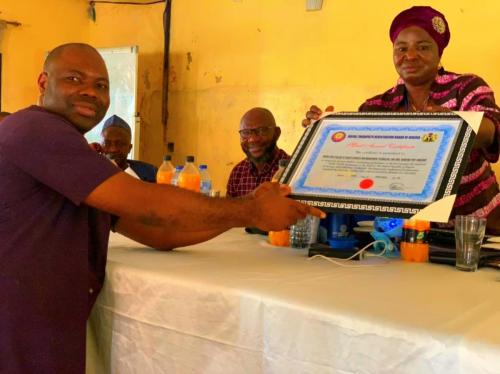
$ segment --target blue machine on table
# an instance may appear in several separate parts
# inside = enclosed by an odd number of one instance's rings
[[[389,257],[399,256],[399,252],[397,244],[398,240],[402,235],[402,232],[404,220],[397,218],[378,217],[363,215],[356,215],[329,213],[326,219],[322,222],[322,226],[327,229],[327,241],[333,249],[353,249],[358,245],[358,240],[355,236],[351,234],[353,226],[359,221],[370,220],[374,220],[374,227],[371,233],[370,233],[374,240],[385,242],[383,243],[375,243],[374,249],[380,251],[386,249],[385,255]]]

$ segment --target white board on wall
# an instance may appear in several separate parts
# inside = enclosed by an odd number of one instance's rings
[[[136,106],[137,88],[138,46],[126,46],[128,47],[108,48],[102,48],[98,49],[106,64],[108,71],[110,82],[110,106],[103,120],[96,127],[84,135],[89,142],[101,142],[101,132],[102,126],[106,119],[113,115],[117,115],[124,119],[130,126],[132,130],[132,141],[134,158],[138,158],[139,152],[140,127],[138,121]]]

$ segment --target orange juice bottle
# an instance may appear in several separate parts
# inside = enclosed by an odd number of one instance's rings
[[[186,162],[183,169],[179,175],[178,184],[179,187],[187,189],[195,192],[199,192],[200,190],[201,177],[197,167],[194,164],[194,156],[186,156]]]
[[[430,222],[421,220],[405,220],[403,227],[403,235],[400,247],[401,258],[406,261],[417,262],[427,262],[429,254],[429,247],[427,239],[430,228]]]
[[[157,172],[156,179],[158,184],[171,184],[173,175],[175,170],[171,162],[171,156],[169,155],[165,155],[163,159],[163,161]]]
[[[289,246],[289,230],[283,230],[279,231],[269,231],[268,236],[268,240],[270,244],[277,246]],[[279,167],[275,174],[274,174],[272,178],[272,182],[278,182],[282,175],[288,164],[288,160],[284,159],[279,160]]]

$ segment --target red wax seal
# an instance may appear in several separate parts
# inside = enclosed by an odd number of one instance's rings
[[[359,187],[362,189],[368,189],[372,187],[374,183],[372,179],[364,179],[359,183]]]

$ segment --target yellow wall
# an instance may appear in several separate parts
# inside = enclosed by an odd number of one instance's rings
[[[243,158],[237,132],[240,116],[251,106],[264,106],[273,111],[282,130],[280,146],[291,153],[302,132],[300,122],[308,106],[314,103],[323,107],[333,103],[338,110],[355,110],[363,100],[392,86],[397,77],[392,64],[388,27],[393,17],[402,9],[420,3],[412,1],[371,2],[364,0],[339,1],[325,0],[320,12],[305,12],[305,0],[173,0],[169,113],[167,140],[175,143],[174,162],[181,163],[187,154],[197,155],[197,161],[208,164],[217,189],[224,191],[227,178],[232,166]],[[83,0],[1,0],[0,18],[19,20],[24,26],[4,30],[0,48],[4,56],[2,109],[13,111],[36,101],[35,82],[45,51],[60,43],[70,41],[86,41],[98,47],[110,47],[139,44],[139,64],[138,107],[142,122],[141,159],[158,164],[164,151],[161,120],[161,79],[163,40],[161,23],[163,4],[140,6],[98,4],[95,25],[86,15],[87,2]],[[443,57],[443,64],[450,71],[475,73],[481,76],[498,92],[500,88],[500,32],[496,26],[500,7],[496,0],[483,0],[480,4],[469,0],[443,0],[426,2],[444,12],[451,26],[452,40]]]
[[[72,41],[78,42],[87,40],[86,0],[80,0],[63,1],[59,0],[30,1],[8,0],[0,0],[0,19],[20,22],[22,25],[18,27],[8,26],[0,31],[0,51],[3,56],[2,81],[2,110],[14,111],[32,104],[36,104],[38,96],[36,81],[47,51],[60,44]]]
[[[337,110],[356,110],[363,100],[383,91],[392,86],[397,77],[392,64],[391,49],[388,33],[390,22],[399,11],[420,2],[406,1],[371,2],[364,0],[338,1],[324,0],[323,11],[306,13],[304,0],[263,0],[245,1],[213,0],[201,6],[199,0],[174,1],[171,55],[169,141],[175,141],[180,156],[190,153],[196,154],[201,162],[207,162],[215,179],[217,188],[222,189],[232,166],[242,158],[237,131],[240,117],[247,108],[263,105],[272,111],[283,131],[280,146],[291,153],[302,132],[300,122],[311,103],[323,107],[333,103]],[[460,72],[473,72],[483,77],[495,90],[500,91],[500,32],[497,27],[500,6],[496,0],[482,1],[480,6],[468,0],[427,1],[446,15],[451,27],[452,40],[443,57],[443,65],[450,70]]]
[[[9,26],[0,32],[0,50],[3,55],[2,88],[2,110],[14,111],[37,102],[38,94],[36,86],[36,79],[41,69],[46,52],[60,44],[68,42],[87,42],[99,48],[139,45],[138,97],[137,104],[141,119],[141,159],[158,164],[164,151],[162,135],[161,112],[161,100],[163,61],[163,33],[162,16],[165,4],[141,6],[128,5],[96,4],[97,19],[95,23],[87,16],[88,0],[22,0],[1,0],[0,19],[19,21],[23,26],[15,27]]]
[[[140,116],[141,125],[140,136],[140,159],[157,165],[161,163],[162,155],[165,149],[163,141],[163,127],[161,119],[162,96],[163,56],[163,12],[166,6],[162,3],[153,5],[126,5],[96,4],[96,22],[89,22],[89,43],[100,48],[134,45],[139,45],[138,65],[137,110]]]

